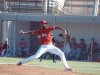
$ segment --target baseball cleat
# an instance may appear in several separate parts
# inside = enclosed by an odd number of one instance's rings
[[[65,71],[73,72],[74,70],[70,68],[67,68]]]
[[[53,61],[53,63],[56,63],[56,61]]]
[[[73,69],[69,68],[68,67],[67,71],[73,71]]]
[[[23,64],[20,62],[16,64],[19,66],[21,66]]]

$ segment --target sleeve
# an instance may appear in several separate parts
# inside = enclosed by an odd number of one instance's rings
[[[55,29],[55,27],[51,26],[47,28],[49,29],[47,30],[51,31]]]
[[[39,34],[39,30],[35,30],[31,33],[38,35]]]

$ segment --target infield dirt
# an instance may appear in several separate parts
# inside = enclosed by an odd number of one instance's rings
[[[20,66],[9,64],[0,64],[0,75],[88,75],[90,74],[85,74],[73,72],[70,72],[61,70],[57,70],[46,68],[38,67],[32,66],[28,66],[24,65]]]

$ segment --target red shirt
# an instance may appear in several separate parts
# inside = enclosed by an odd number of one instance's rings
[[[92,48],[95,49],[97,48],[97,44],[94,40],[92,43]]]
[[[77,49],[78,47],[78,46],[77,42],[72,42],[71,45],[72,48]]]
[[[8,47],[8,45],[7,44],[3,44],[3,49],[7,49]]]
[[[44,44],[48,45],[51,41],[52,43],[51,31],[54,30],[54,27],[47,27],[44,29],[38,29],[34,31],[33,30],[33,34],[34,34],[38,35],[39,41],[41,45]]]
[[[67,33],[66,38],[69,44],[70,40],[70,37]]]
[[[86,47],[86,44],[85,43],[81,43],[80,42],[79,47],[82,48]]]
[[[2,47],[0,47],[0,52],[2,49]]]
[[[25,40],[21,40],[19,44],[20,47],[27,47],[27,44]]]
[[[0,55],[2,52],[2,47],[0,47]]]

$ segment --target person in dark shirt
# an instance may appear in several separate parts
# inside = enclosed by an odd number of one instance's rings
[[[7,51],[9,47],[8,46],[7,41],[3,41],[5,42],[2,44],[2,51],[1,55],[4,56],[8,55],[7,54]]]
[[[0,56],[3,50],[3,43],[1,43],[0,46]]]
[[[70,44],[71,50],[68,56],[69,61],[70,60],[74,60],[72,59],[77,60],[79,55],[78,52],[78,43],[76,42],[76,38],[71,38],[71,40]]]
[[[92,39],[91,37],[91,41],[88,49],[88,55],[91,59],[91,56],[95,55],[94,54],[99,52],[98,44],[93,37]]]
[[[84,39],[82,39],[84,38],[80,39],[79,48],[80,54],[81,52],[80,59],[85,60],[87,60],[87,46]]]

